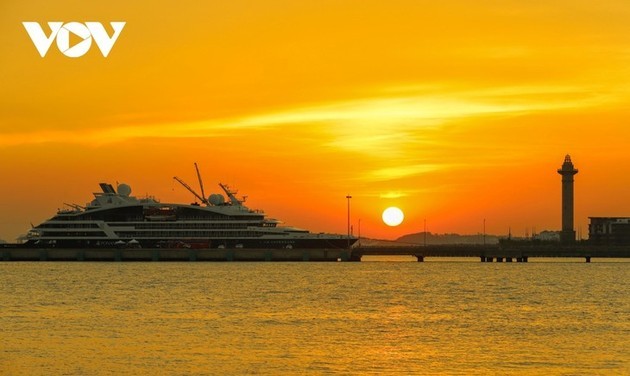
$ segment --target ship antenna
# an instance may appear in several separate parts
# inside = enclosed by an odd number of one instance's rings
[[[201,195],[204,199],[202,201],[207,204],[207,201],[206,196],[204,190],[202,179],[199,171],[197,163],[195,162],[194,164],[196,171],[200,187],[201,191]]]

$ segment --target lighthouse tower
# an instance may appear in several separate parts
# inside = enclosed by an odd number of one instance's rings
[[[561,168],[556,171],[562,176],[562,229],[560,239],[562,243],[570,243],[575,242],[576,236],[574,228],[574,175],[578,173],[578,169],[575,169],[570,157],[571,156],[567,154]]]

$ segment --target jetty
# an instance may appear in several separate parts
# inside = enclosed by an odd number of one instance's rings
[[[630,245],[596,245],[585,243],[580,243],[565,245],[558,243],[533,243],[519,242],[511,243],[507,242],[503,244],[483,245],[438,245],[416,246],[374,246],[353,248],[351,256],[351,261],[360,261],[363,256],[400,256],[405,255],[417,257],[417,261],[422,262],[427,257],[476,257],[482,262],[528,262],[529,258],[535,257],[548,258],[560,257],[565,258],[583,258],[588,262],[593,258],[630,258]]]
[[[0,244],[0,261],[173,261],[314,261],[318,262],[361,261],[364,256],[415,256],[418,262],[423,262],[428,257],[472,257],[484,262],[527,262],[531,258],[583,258],[588,263],[593,258],[630,258],[630,245],[597,245],[576,243],[572,245],[552,244],[507,244],[481,245],[438,245],[416,246],[376,246],[356,247],[349,249],[340,248],[322,249],[266,249],[226,248],[201,249],[131,248],[76,249],[70,248],[24,248],[14,244]]]
[[[21,248],[16,246],[12,247],[4,245],[0,250],[0,261],[7,261],[145,261],[163,261],[167,262],[188,261],[317,261],[350,261],[351,251],[343,248],[331,249],[258,249],[236,248],[191,249],[183,248],[106,248],[90,249],[68,248]]]

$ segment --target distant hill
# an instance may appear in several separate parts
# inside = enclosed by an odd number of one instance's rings
[[[361,245],[359,246],[368,247],[382,247],[401,246],[405,246],[409,244],[398,243],[397,241],[393,240],[372,239],[368,238],[361,238],[359,243],[355,243],[355,247]]]
[[[453,233],[447,234],[435,234],[428,232],[426,234],[426,244],[429,245],[452,244],[484,244],[484,238],[483,234],[467,235],[462,235]],[[399,237],[396,242],[402,243],[423,245],[425,241],[425,232],[420,232],[418,233],[410,234]],[[485,237],[485,244],[499,244],[499,236],[486,234]]]
[[[483,244],[483,234],[471,235],[449,234],[433,234],[427,231],[426,240],[426,244],[429,245],[468,244]],[[360,238],[360,246],[374,247],[399,246],[420,245],[424,245],[424,233],[422,232],[402,236],[395,240],[372,239],[366,238]],[[499,236],[486,234],[485,239],[486,244],[498,244],[499,240]]]

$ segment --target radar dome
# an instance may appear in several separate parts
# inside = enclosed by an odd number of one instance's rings
[[[131,187],[129,185],[122,183],[124,184],[119,184],[117,188],[117,191],[119,195],[127,197],[130,195],[131,191]]]
[[[212,194],[209,196],[209,200],[212,205],[221,205],[225,203],[225,199],[224,199],[223,195],[219,194]]]

